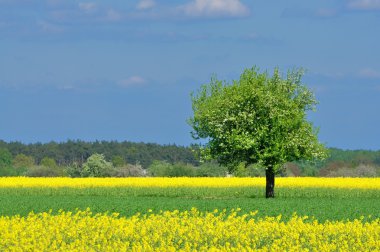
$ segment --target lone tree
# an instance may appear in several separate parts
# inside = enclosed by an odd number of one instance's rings
[[[187,121],[193,127],[192,136],[195,140],[203,138],[209,141],[201,149],[201,154],[204,159],[215,159],[222,165],[227,166],[230,172],[243,163],[247,166],[251,164],[258,164],[266,167],[266,198],[274,197],[275,175],[285,163],[301,159],[310,160],[326,157],[326,148],[317,140],[317,131],[306,118],[308,110],[314,110],[317,103],[312,92],[300,82],[304,70],[289,71],[286,78],[282,77],[278,69],[275,69],[273,75],[269,76],[267,72],[259,72],[258,68],[254,67],[244,71],[239,80],[229,84],[213,77],[209,84],[202,85],[196,94],[191,93],[194,116]]]

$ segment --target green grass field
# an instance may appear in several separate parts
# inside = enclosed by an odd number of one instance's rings
[[[380,218],[380,195],[379,190],[303,188],[277,188],[275,199],[267,199],[263,198],[264,188],[260,187],[216,188],[128,188],[124,187],[114,188],[95,187],[78,189],[74,188],[0,188],[0,215],[20,215],[25,216],[30,212],[45,212],[51,209],[56,212],[60,209],[68,211],[75,211],[75,209],[85,209],[89,207],[93,213],[112,212],[117,212],[124,216],[130,216],[140,212],[144,213],[151,209],[155,212],[162,210],[190,210],[193,206],[202,211],[211,211],[215,209],[224,209],[241,208],[241,213],[258,210],[258,216],[277,216],[281,214],[286,220],[295,212],[299,215],[313,216],[320,221],[329,220],[343,220],[364,217]]]

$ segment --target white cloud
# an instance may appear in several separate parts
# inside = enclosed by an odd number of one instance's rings
[[[123,87],[140,86],[145,84],[146,82],[146,80],[140,76],[135,75],[137,76],[132,76],[126,79],[125,79],[118,81],[118,85]]]
[[[380,10],[380,0],[352,0],[348,2],[348,8],[358,10]]]
[[[81,10],[88,13],[91,12],[96,11],[97,8],[97,4],[95,3],[89,2],[85,2],[87,3],[79,3],[78,5]]]
[[[243,17],[249,15],[249,9],[238,0],[192,0],[190,3],[180,6],[179,9],[181,11],[186,15],[192,17]]]
[[[139,10],[144,10],[153,8],[156,4],[154,0],[140,0],[136,7]]]
[[[360,77],[369,78],[376,78],[374,79],[380,78],[380,71],[377,71],[371,68],[364,68],[359,71],[359,75]]]

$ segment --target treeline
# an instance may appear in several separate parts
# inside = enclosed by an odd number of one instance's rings
[[[68,176],[72,177],[101,176],[123,177],[132,176],[167,176],[171,177],[182,176],[265,176],[265,168],[255,165],[248,166],[239,165],[233,174],[229,174],[226,168],[219,166],[216,162],[200,163],[196,146],[185,147],[174,145],[163,145],[148,143],[141,143],[109,141],[103,141],[87,142],[78,140],[59,143],[54,142],[44,143],[25,144],[18,142],[5,142],[0,140],[0,176]],[[312,176],[335,177],[371,177],[380,176],[380,151],[356,150],[345,150],[330,148],[330,157],[323,161],[311,162],[300,161],[286,164],[280,172],[280,176]],[[99,173],[89,174],[86,170],[91,161],[90,157],[101,153],[102,160],[97,163],[108,164]]]
[[[335,148],[329,148],[329,156],[326,160],[314,162],[309,162],[301,161],[287,164],[288,170],[293,170],[295,176],[310,176],[333,177],[371,177],[380,176],[380,151],[360,150],[343,150]]]
[[[7,142],[0,140],[0,149],[7,149],[13,157],[22,154],[32,157],[36,164],[40,164],[43,159],[48,158],[54,159],[58,166],[66,166],[75,163],[82,164],[93,154],[98,153],[103,154],[107,160],[111,160],[114,156],[120,156],[126,163],[133,164],[140,164],[143,168],[147,168],[155,160],[164,160],[170,163],[182,162],[194,165],[198,165],[199,163],[192,150],[193,148],[174,145],[162,145],[151,143],[137,143],[125,141],[121,142],[113,141],[103,141],[87,142],[78,140],[74,141],[70,140],[66,142],[57,143],[57,142],[25,144],[18,142]]]

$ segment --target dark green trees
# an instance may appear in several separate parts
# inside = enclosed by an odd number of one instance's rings
[[[12,156],[10,152],[6,149],[4,148],[0,148],[0,176],[6,176],[13,175],[12,172]]]
[[[213,78],[209,84],[203,85],[197,93],[192,95],[193,117],[188,120],[193,129],[192,136],[196,139],[204,138],[209,140],[202,150],[202,155],[216,160],[221,164],[227,166],[232,172],[239,164],[243,163],[247,166],[251,164],[259,164],[266,167],[266,176],[267,182],[266,197],[274,197],[274,181],[275,173],[287,162],[303,159],[325,158],[325,147],[317,141],[317,133],[310,122],[306,121],[306,112],[315,108],[316,101],[312,92],[305,86],[301,84],[302,70],[289,72],[286,78],[282,78],[277,68],[271,77],[266,72],[260,73],[257,68],[245,70],[238,81],[228,84]]]

